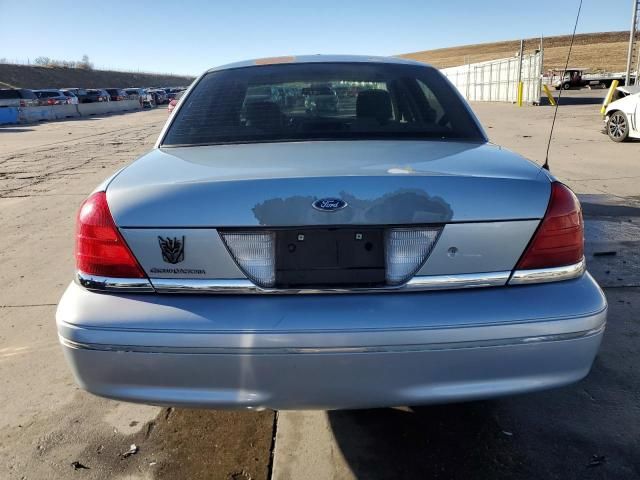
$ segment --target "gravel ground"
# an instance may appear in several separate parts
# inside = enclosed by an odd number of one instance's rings
[[[3,228],[3,238],[0,299],[0,404],[0,479],[126,478],[131,479],[163,478],[216,479],[264,479],[268,477],[274,418],[274,412],[230,412],[175,409],[170,410],[104,400],[86,393],[75,385],[58,345],[54,322],[55,306],[73,273],[73,234],[76,211],[81,201],[106,177],[151,148],[166,118],[166,109],[159,109],[123,115],[4,128],[0,128],[0,224]],[[122,456],[134,443],[139,450],[126,458]]]

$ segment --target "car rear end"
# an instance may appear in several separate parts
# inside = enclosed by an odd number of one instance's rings
[[[113,88],[110,88],[105,90],[109,95],[111,101],[120,101],[125,99],[126,98],[126,94],[122,90]]]
[[[0,89],[0,108],[20,107],[21,96],[20,95],[19,90],[15,89]]]
[[[130,99],[139,99],[140,97],[140,93],[139,89],[135,88],[126,88],[128,89],[124,89],[124,91]]]
[[[63,89],[70,92],[74,94],[78,99],[78,103],[88,103],[89,101],[86,89],[80,88],[66,88],[68,89]]]
[[[61,343],[80,386],[100,396],[154,404],[230,408],[354,408],[461,401],[540,390],[576,382],[589,372],[604,331],[607,303],[599,287],[584,269],[582,217],[576,195],[534,164],[489,143],[472,113],[450,84],[435,69],[399,60],[327,60],[311,57],[302,61],[273,65],[247,65],[210,71],[188,92],[171,117],[155,149],[105,183],[86,200],[79,212],[76,249],[77,275],[60,302],[56,316]],[[301,91],[319,81],[349,87],[336,112],[306,112]],[[286,108],[275,100],[245,101],[254,89],[295,89],[300,97]]]
[[[66,97],[67,97],[67,102],[70,104],[75,105],[79,104],[79,100],[77,96],[71,91],[67,90],[61,90],[62,94]]]
[[[38,106],[38,98],[31,89],[0,89],[0,108],[7,107],[16,107],[21,108],[33,106]]]
[[[34,91],[39,100],[39,105],[44,106],[65,105],[71,103],[68,97],[64,95],[64,93],[59,90],[54,90],[50,89],[48,90],[38,90]]]
[[[98,89],[87,89],[86,91],[86,95],[87,103],[92,103],[101,102],[105,101],[105,97],[108,96],[102,90]]]

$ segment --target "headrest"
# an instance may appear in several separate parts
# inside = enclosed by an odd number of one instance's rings
[[[282,122],[282,114],[279,106],[273,102],[269,101],[254,101],[256,102],[251,102],[246,105],[245,117],[249,126],[260,128],[272,128],[281,126]]]
[[[388,121],[392,116],[392,107],[390,95],[387,91],[378,89],[374,90],[365,90],[358,93],[356,104],[356,116],[359,118],[373,118],[377,120],[381,123]]]

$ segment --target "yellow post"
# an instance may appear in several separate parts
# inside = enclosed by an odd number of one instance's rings
[[[543,84],[543,88],[548,98],[549,102],[551,106],[556,106],[556,102],[549,88],[546,84]]]
[[[518,84],[517,101],[518,106],[521,107],[522,107],[523,101],[523,88],[524,84],[521,80]]]
[[[616,89],[619,85],[619,81],[617,80],[613,80],[611,84],[610,88],[601,108],[601,114],[604,116],[607,106],[610,104]]]

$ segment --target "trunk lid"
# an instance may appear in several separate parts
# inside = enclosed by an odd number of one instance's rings
[[[391,225],[540,219],[545,214],[550,192],[550,181],[537,165],[495,145],[462,142],[414,141],[332,141],[226,145],[156,149],[139,159],[116,176],[107,189],[108,202],[116,224],[121,228],[268,227],[337,225]],[[332,212],[317,211],[311,204],[322,198],[337,198],[347,203],[348,207]]]
[[[248,278],[261,287],[289,288],[378,287],[402,284],[413,275],[427,276],[498,272],[503,285],[532,236],[547,207],[550,191],[550,179],[535,165],[510,152],[488,144],[446,142],[362,141],[279,143],[155,149],[118,174],[107,188],[107,200],[117,226],[150,279],[173,279],[228,280]],[[317,209],[323,198],[342,208],[332,211]]]

